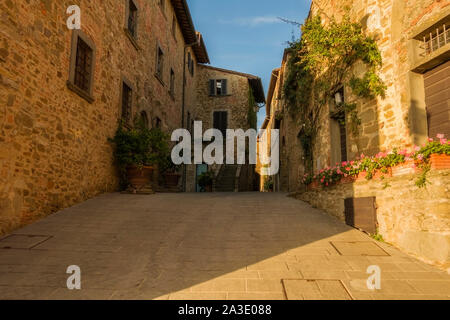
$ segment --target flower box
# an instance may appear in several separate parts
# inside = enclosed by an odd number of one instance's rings
[[[343,184],[354,183],[356,181],[356,177],[352,176],[346,176],[348,177],[343,177],[339,182],[339,184]]]
[[[416,173],[416,166],[414,161],[413,160],[409,160],[392,168],[392,175],[395,177],[405,175],[412,174]]]
[[[314,181],[307,186],[307,190],[310,191],[314,190],[319,189],[319,183],[318,181]]]
[[[443,154],[432,154],[430,157],[430,159],[431,169],[440,170],[446,169],[450,169],[450,156]]]
[[[369,180],[373,180],[380,179],[383,177],[392,177],[392,168],[387,168],[387,172],[385,173],[380,170],[377,170],[373,175],[372,179]],[[364,171],[359,173],[356,180],[359,181],[368,181],[367,177],[368,173],[369,172]]]

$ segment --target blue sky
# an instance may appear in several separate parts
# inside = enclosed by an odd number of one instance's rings
[[[297,27],[283,22],[277,18],[281,17],[301,22],[307,17],[311,0],[228,0],[224,1],[214,0],[188,0],[188,2],[196,29],[203,34],[211,61],[212,66],[253,74],[262,78],[265,91],[267,92],[272,70],[280,66],[283,51],[286,46],[286,42],[291,40],[293,32],[297,38],[300,33]],[[260,127],[265,117],[265,110],[261,110],[258,116],[258,127]]]

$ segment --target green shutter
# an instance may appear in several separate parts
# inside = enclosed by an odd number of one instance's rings
[[[227,79],[222,79],[222,95],[226,95],[228,94]]]
[[[216,94],[216,84],[215,80],[211,80],[209,81],[210,85],[210,94],[211,96],[215,96]]]

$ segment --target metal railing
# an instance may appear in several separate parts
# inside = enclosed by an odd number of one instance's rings
[[[423,56],[427,56],[431,54],[435,51],[444,46],[450,42],[450,26],[448,23],[444,23],[441,27],[436,28],[436,30],[431,32],[423,37],[423,42],[422,46],[423,50]]]

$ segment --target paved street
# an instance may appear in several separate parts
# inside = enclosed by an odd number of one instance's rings
[[[450,275],[418,261],[385,244],[378,242],[300,201],[289,198],[284,194],[238,193],[219,194],[159,194],[152,196],[108,194],[67,209],[15,232],[0,241],[0,299],[270,299],[450,299]],[[81,269],[81,290],[69,291],[66,286],[68,265],[78,265]],[[381,268],[381,290],[371,291],[367,288],[367,268],[374,264]]]

